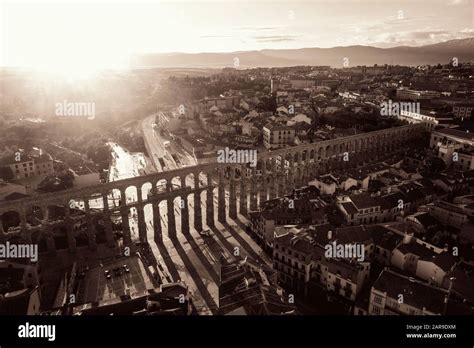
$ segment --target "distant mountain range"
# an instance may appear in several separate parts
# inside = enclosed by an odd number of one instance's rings
[[[390,48],[379,48],[359,45],[343,47],[323,48],[277,49],[268,49],[256,51],[240,51],[224,53],[176,53],[136,55],[132,58],[131,68],[150,68],[157,67],[168,68],[172,67],[181,68],[215,68],[234,67],[234,59],[238,58],[239,68],[266,67],[275,67],[305,65],[328,65],[335,68],[342,67],[344,58],[348,58],[349,66],[384,64],[388,64],[412,66],[427,64],[449,63],[454,56],[461,62],[474,60],[474,37],[465,39],[452,40],[436,44],[414,47],[402,46]]]

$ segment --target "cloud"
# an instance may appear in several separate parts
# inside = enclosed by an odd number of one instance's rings
[[[232,36],[220,35],[201,35],[200,38],[228,38]]]
[[[282,26],[246,26],[244,27],[240,27],[234,28],[234,30],[243,31],[269,31],[281,29],[284,27]]]
[[[413,26],[422,23],[428,23],[434,21],[438,19],[435,15],[430,15],[416,16],[408,17],[406,13],[402,12],[402,16],[398,18],[398,15],[389,16],[375,21],[366,22],[362,22],[347,26],[346,27],[347,30],[359,32],[372,31],[378,31],[382,29],[386,30],[390,30],[399,27],[404,28],[408,26]]]
[[[366,38],[366,43],[372,45],[379,47],[410,46],[419,46],[432,44],[455,39],[461,39],[474,37],[474,29],[465,28],[467,29],[450,31],[446,30],[429,30],[409,31],[390,33],[382,33]]]
[[[469,2],[466,0],[449,0],[448,3],[448,5],[454,6],[463,4],[467,4]]]
[[[254,39],[258,42],[279,42],[294,41],[301,36],[295,35],[279,35],[277,36],[254,36],[253,39]]]

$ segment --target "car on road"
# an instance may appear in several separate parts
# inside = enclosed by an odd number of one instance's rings
[[[198,233],[203,236],[209,236],[211,235],[211,231],[208,229],[201,231]]]

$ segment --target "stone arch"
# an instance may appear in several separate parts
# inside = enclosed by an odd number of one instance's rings
[[[379,145],[383,148],[385,141],[385,134],[383,133],[381,133],[379,137]]]
[[[186,187],[190,187],[191,189],[195,189],[195,174],[193,173],[189,173],[184,176],[184,182]],[[198,185],[197,189],[199,187],[199,183],[198,181]]]
[[[293,155],[293,163],[298,163],[299,159],[299,154],[300,156],[299,152],[295,152]]]
[[[345,144],[346,143],[342,142],[339,144],[338,155],[339,155],[343,154],[345,151]]]
[[[333,154],[331,145],[327,145],[325,150],[325,154],[326,156],[324,157],[328,158],[332,156],[332,154]]]
[[[132,204],[138,202],[139,198],[138,196],[139,192],[139,188],[135,185],[129,185],[131,186],[127,186],[125,190],[125,195],[127,204]]]
[[[20,228],[21,222],[20,214],[18,211],[14,210],[8,210],[10,211],[5,211],[1,216],[1,220],[3,229],[6,233],[10,229],[15,229],[15,230]]]
[[[353,140],[348,140],[346,143],[346,152],[353,152]]]
[[[267,175],[269,176],[264,177],[265,183],[267,186],[267,187],[272,184],[273,180],[273,176],[271,175]]]
[[[31,232],[31,243],[38,245],[38,250],[39,254],[47,252],[46,236],[45,235],[44,231],[40,230],[41,229],[37,229]],[[14,239],[10,239],[10,242],[13,243],[18,242],[16,243],[21,243],[22,241],[20,236],[18,236],[18,237]]]
[[[297,168],[296,166],[295,175],[295,183],[299,186],[301,182],[302,178],[302,172],[303,168],[299,166]]]
[[[165,192],[167,189],[168,184],[168,180],[169,179],[163,178],[156,181],[155,185],[159,193],[160,192]]]
[[[362,152],[363,150],[363,139],[358,139],[357,142],[357,150],[358,152]]]
[[[52,204],[48,204],[50,205],[45,206],[44,209],[46,216],[44,216],[43,221],[47,222],[51,222],[62,221],[66,216],[66,208],[62,205]]]
[[[120,206],[121,198],[121,193],[120,189],[116,188],[112,188],[108,194],[107,201],[109,205],[109,209],[112,205],[113,208]],[[70,200],[69,205],[71,208],[71,202]]]
[[[250,163],[245,163],[247,164],[242,164],[236,165],[234,169],[235,171],[235,179],[240,179],[246,176],[246,171],[247,173],[246,167],[247,169],[246,165],[249,165],[250,168]]]
[[[291,168],[293,164],[293,161],[294,157],[290,154],[292,153],[287,152],[285,155],[284,168]]]
[[[284,155],[279,155],[276,157],[277,169],[278,171],[282,171],[284,168],[285,163],[285,159]]]
[[[265,169],[265,172],[271,172],[273,168],[272,167],[272,162],[270,158],[266,158],[262,160],[262,164]]]
[[[40,205],[34,204],[31,207],[31,218],[37,220],[37,221],[41,221],[45,219],[46,217],[42,207]]]
[[[218,172],[214,170],[209,170],[205,172],[206,176],[206,184],[212,185],[213,183],[218,181],[219,175],[218,177]]]
[[[104,210],[103,201],[103,193],[101,192],[97,192],[87,197],[86,199],[88,202],[91,209],[103,211]],[[138,196],[138,191],[137,194]]]
[[[210,174],[204,171],[201,171],[197,174],[198,178],[199,187],[204,187],[208,186],[208,177]],[[212,178],[211,176],[210,184],[212,184]]]
[[[367,138],[367,148],[368,150],[372,150],[374,147],[374,143],[373,138],[374,137],[370,136],[368,137]]]
[[[308,165],[303,166],[302,171],[302,176],[303,184],[306,185],[310,178],[310,173],[312,165],[310,164]]]
[[[181,188],[181,177],[178,175],[176,175],[172,177],[171,180],[170,179],[172,189],[173,189]]]
[[[143,183],[142,182],[140,192],[141,190],[141,196],[143,200],[147,200],[148,198],[148,196],[153,186],[153,184],[151,181],[147,181]]]
[[[308,152],[306,149],[302,151],[301,154],[301,161],[306,163],[308,160]]]

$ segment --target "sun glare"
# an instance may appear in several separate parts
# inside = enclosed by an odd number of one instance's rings
[[[38,65],[33,68],[38,72],[44,73],[58,77],[64,80],[79,80],[93,78],[101,70],[103,70],[98,67],[88,66],[81,66],[59,65]]]

